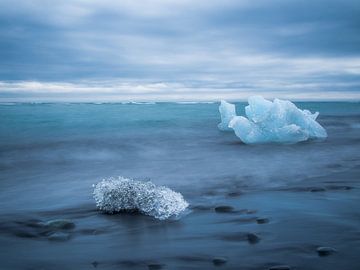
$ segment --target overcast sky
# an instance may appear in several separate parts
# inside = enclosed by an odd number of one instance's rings
[[[360,100],[360,0],[316,0],[308,1],[286,0],[221,0],[217,1],[201,0],[120,0],[69,0],[63,1],[29,0],[0,0],[0,101],[53,100],[96,101],[137,100],[198,100],[243,99],[253,94],[261,94],[265,96],[295,99],[341,99]]]

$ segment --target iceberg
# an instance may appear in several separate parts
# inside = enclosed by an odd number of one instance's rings
[[[101,210],[107,213],[126,212],[139,212],[146,215],[152,216],[158,219],[163,220],[173,217],[176,217],[187,208],[189,204],[184,199],[182,195],[164,186],[157,186],[150,181],[146,182],[138,181],[121,177],[116,178],[104,179],[95,185],[93,194],[97,207]]]
[[[230,131],[233,129],[229,128],[229,124],[232,118],[236,116],[236,110],[235,105],[227,102],[223,100],[221,100],[221,103],[219,107],[219,111],[221,116],[221,123],[218,124],[218,128],[223,131]]]
[[[316,120],[319,114],[318,112],[313,114],[307,110],[302,110],[296,107],[291,101],[276,99],[272,102],[260,96],[253,96],[248,99],[249,105],[245,107],[245,111],[246,117],[240,116],[233,116],[229,122],[228,127],[234,130],[235,134],[246,144],[266,143],[276,142],[274,143],[294,143],[311,139],[325,139],[327,136],[327,132]]]

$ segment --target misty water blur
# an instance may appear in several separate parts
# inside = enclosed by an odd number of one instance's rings
[[[306,190],[322,185],[333,186],[340,182],[339,189],[349,186],[357,192],[357,180],[360,161],[359,149],[360,121],[360,103],[304,103],[295,103],[300,108],[321,112],[318,121],[328,132],[328,139],[321,142],[311,141],[289,145],[244,145],[232,132],[224,133],[218,130],[217,125],[220,121],[217,103],[182,104],[170,103],[142,104],[88,104],[84,103],[34,104],[0,104],[0,189],[1,221],[7,223],[12,215],[29,216],[41,214],[50,217],[83,218],[76,221],[82,226],[104,227],[113,232],[124,229],[126,240],[119,236],[128,250],[119,257],[134,256],[133,250],[139,248],[150,257],[154,256],[148,246],[138,247],[137,241],[158,246],[157,254],[172,256],[171,249],[167,249],[156,242],[155,236],[166,242],[174,239],[167,232],[189,240],[177,243],[177,248],[185,248],[191,242],[192,249],[200,248],[207,254],[220,249],[230,257],[235,255],[231,247],[217,242],[215,246],[206,248],[193,237],[201,237],[205,231],[215,235],[238,230],[235,225],[212,225],[223,221],[212,215],[195,211],[178,223],[160,223],[144,217],[115,216],[101,217],[96,215],[92,193],[92,185],[104,178],[118,175],[139,180],[150,180],[158,185],[165,185],[182,193],[192,206],[204,203],[211,207],[222,201],[240,208],[258,207],[273,218],[291,215],[289,204],[298,208],[299,220],[309,218],[302,216],[302,210],[307,209],[305,213],[315,205],[313,215],[332,210],[307,193],[299,195],[289,192],[281,199],[274,192],[281,190]],[[45,252],[46,244],[42,242],[25,242],[20,245],[15,241],[6,241],[22,253],[28,248],[34,249],[30,262],[44,252],[51,257],[66,246],[55,246]],[[113,234],[105,234],[96,239],[78,238],[80,246],[89,241],[89,254],[96,255],[94,244],[104,247],[102,259],[113,257],[104,251],[116,244],[111,241]],[[351,208],[359,198],[351,192],[349,196],[337,195],[339,209]],[[325,238],[339,228],[325,227],[321,237]],[[237,103],[237,115],[243,115],[246,103]],[[249,194],[241,200],[231,197],[240,193]],[[74,256],[81,262],[86,256],[80,253]],[[63,252],[59,260],[67,260],[67,253]],[[284,231],[284,227],[275,227],[272,231]],[[315,228],[310,228],[306,233],[316,233]],[[200,256],[195,261],[202,263],[204,258]],[[340,222],[335,214],[333,222]],[[199,225],[208,224],[205,229]],[[320,226],[324,220],[318,219]],[[135,255],[134,260],[142,260]],[[282,208],[283,212],[273,211]],[[287,242],[296,236],[288,237]],[[10,257],[15,254],[7,251]],[[252,251],[243,250],[244,254]]]

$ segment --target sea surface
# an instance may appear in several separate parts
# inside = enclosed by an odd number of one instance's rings
[[[0,269],[234,269],[266,269],[278,265],[286,265],[293,269],[332,269],[357,270],[360,266],[360,102],[298,102],[298,108],[321,112],[318,121],[329,133],[326,141],[310,141],[288,145],[271,144],[265,145],[245,145],[231,132],[220,132],[216,126],[220,121],[217,103],[1,103],[0,109]],[[158,185],[164,185],[182,194],[191,206],[180,218],[163,221],[133,213],[109,215],[97,211],[93,197],[93,185],[103,179],[120,176],[140,180],[149,180]],[[60,228],[50,228],[43,225],[58,219],[64,219],[71,223]],[[317,250],[320,246],[334,249],[328,256],[319,256]],[[245,103],[236,103],[238,114],[244,114]]]

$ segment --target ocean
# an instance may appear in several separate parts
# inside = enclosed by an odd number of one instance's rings
[[[326,141],[310,141],[294,144],[245,145],[231,132],[222,132],[216,127],[220,120],[217,103],[4,103],[0,104],[0,269],[213,269],[266,269],[278,265],[287,265],[293,269],[360,269],[360,188],[360,102],[296,102],[298,108],[321,112],[318,121],[329,132]],[[182,194],[191,207],[177,220],[160,221],[150,217],[132,213],[109,215],[97,211],[93,197],[93,185],[103,179],[119,176],[152,182],[158,185],[164,185]],[[51,239],[38,229],[36,223],[66,218],[74,223],[74,228],[59,232],[59,238]],[[332,247],[335,251],[330,256],[318,256],[317,247]],[[246,103],[237,103],[237,113],[243,116]]]

